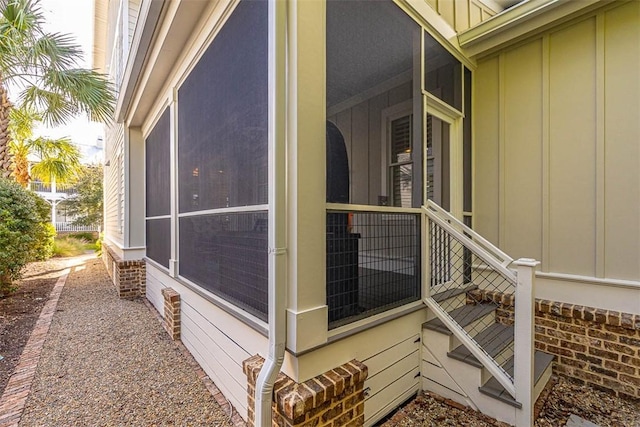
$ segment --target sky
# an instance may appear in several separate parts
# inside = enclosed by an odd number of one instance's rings
[[[59,32],[73,35],[85,55],[82,67],[91,68],[93,36],[93,0],[41,0],[40,5],[46,18],[46,29],[51,32]],[[103,124],[91,122],[84,116],[76,119],[63,126],[52,128],[39,127],[34,130],[35,135],[53,138],[68,137],[79,146],[85,156],[84,162],[94,163],[103,161],[101,156],[96,156],[94,147],[98,138],[104,138]]]

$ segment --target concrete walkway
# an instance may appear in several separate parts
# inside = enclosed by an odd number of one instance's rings
[[[60,279],[45,307],[2,398],[0,406],[0,427],[59,426],[243,426],[244,422],[195,362],[181,344],[173,342],[161,326],[156,312],[142,300],[132,301],[119,300],[100,260],[80,256],[67,279]]]

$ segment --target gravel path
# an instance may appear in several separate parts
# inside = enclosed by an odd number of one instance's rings
[[[100,260],[92,259],[71,274],[64,289],[47,338],[20,427],[39,426],[229,426],[229,418],[216,402],[180,351],[169,338],[155,317],[141,301],[125,301],[118,298]]]

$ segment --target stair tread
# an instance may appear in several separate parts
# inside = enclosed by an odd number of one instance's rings
[[[464,305],[448,313],[457,323],[463,327],[465,327],[495,310],[495,305],[491,304],[479,304],[475,305]],[[432,330],[448,335],[452,335],[452,333],[438,317],[423,324],[423,327]]]
[[[479,387],[479,391],[520,409],[522,405],[514,399],[494,377],[491,377],[484,386]],[[534,356],[534,385],[538,382],[549,365],[553,362],[554,356],[550,354],[539,351],[535,351]],[[514,367],[514,357],[512,357],[502,365],[506,372],[513,377]]]
[[[494,358],[498,355],[508,346],[513,342],[513,337],[514,329],[512,325],[507,325],[495,323],[482,331],[473,338],[490,356]],[[483,366],[478,360],[464,345],[460,345],[447,354],[450,357],[459,360],[479,368]]]
[[[451,298],[478,288],[478,286],[472,284],[468,286],[463,288],[457,287],[440,292],[432,296],[435,301],[439,303]]]

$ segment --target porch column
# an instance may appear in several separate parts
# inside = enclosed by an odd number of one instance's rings
[[[124,171],[125,175],[124,180],[125,201],[124,242],[124,259],[139,259],[144,256],[145,234],[145,222],[144,153],[144,140],[142,136],[142,130],[138,127],[125,127],[125,160]]]
[[[287,113],[288,175],[288,231],[289,277],[287,323],[287,348],[291,351],[297,353],[326,342],[328,325],[326,299],[325,202],[326,198],[325,163],[326,104],[325,99],[325,3],[321,1],[298,2],[290,0],[288,14],[288,109]],[[309,378],[294,378],[300,382]]]

